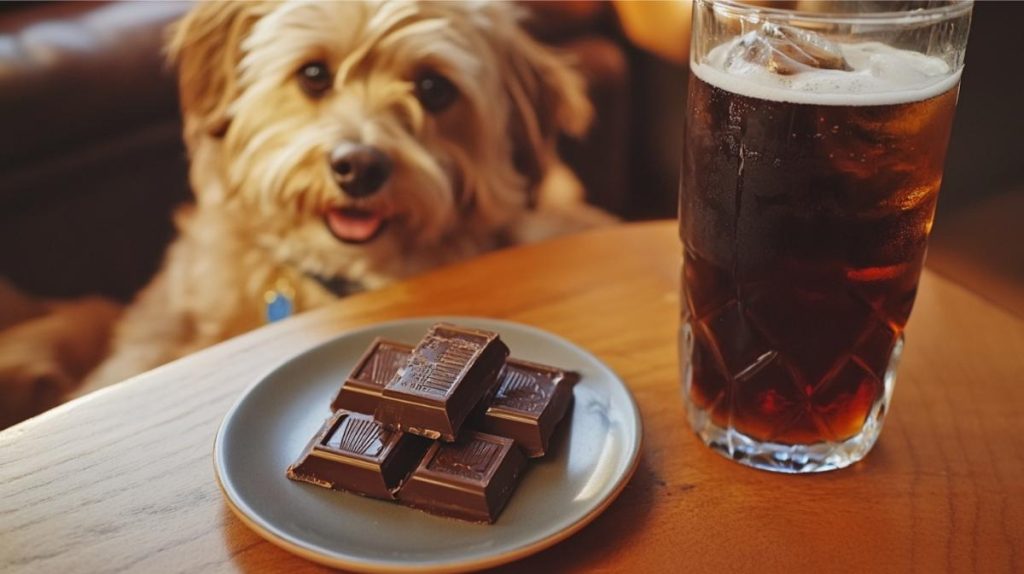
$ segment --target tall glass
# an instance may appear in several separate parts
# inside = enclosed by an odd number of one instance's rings
[[[680,350],[684,395],[691,426],[707,445],[740,463],[773,471],[800,473],[843,468],[863,458],[877,439],[889,405],[903,342],[903,330],[914,300],[934,214],[962,70],[972,6],[970,2],[807,2],[827,12],[802,12],[768,9],[731,1],[695,0],[688,106],[680,197],[680,235],[684,245]]]

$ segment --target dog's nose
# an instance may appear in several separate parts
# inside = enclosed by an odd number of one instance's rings
[[[330,155],[330,163],[333,170],[335,179],[346,194],[356,197],[362,197],[370,195],[379,190],[389,177],[393,168],[393,163],[390,157],[379,149],[370,145],[347,144],[335,148]]]

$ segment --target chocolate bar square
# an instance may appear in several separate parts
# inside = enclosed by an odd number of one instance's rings
[[[465,421],[480,402],[496,391],[497,376],[509,352],[497,333],[447,324],[438,324],[433,326],[414,349],[408,361],[384,388],[375,412],[376,419],[390,428],[449,442],[454,441]]]
[[[471,425],[474,429],[514,439],[528,457],[533,458],[544,456],[548,448],[550,439],[559,422],[564,418],[572,402],[572,387],[580,379],[577,373],[513,358],[508,360],[499,378],[499,386],[495,396],[481,414],[477,415]]]
[[[477,412],[467,424],[474,429],[515,439],[518,445],[529,458],[544,457],[553,433],[572,405],[572,387],[579,379],[579,374],[554,367],[509,357],[500,374],[495,397],[489,400],[485,398],[477,408]],[[374,413],[384,387],[411,355],[413,347],[402,343],[378,338],[372,343],[338,392],[332,404],[333,411],[340,408],[367,413]]]
[[[331,417],[306,447],[300,459],[286,470],[288,478],[338,490],[345,490],[370,497],[395,500],[397,491],[410,472],[421,460],[430,445],[426,439],[400,432],[389,430],[368,415],[341,410]]]
[[[465,431],[455,443],[435,442],[400,490],[398,496],[400,503],[435,514],[477,522],[493,523],[506,505],[526,466],[526,459],[512,439],[473,431]]]
[[[332,412],[341,409],[369,414],[373,414],[379,402],[384,387],[407,362],[413,350],[413,346],[377,337],[364,353],[336,395],[331,404]]]

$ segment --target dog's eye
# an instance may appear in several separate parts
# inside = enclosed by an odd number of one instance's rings
[[[415,81],[415,95],[422,105],[429,113],[436,114],[445,110],[454,102],[458,95],[458,90],[448,79],[435,72],[427,72],[417,77]]]
[[[318,97],[332,87],[333,79],[327,66],[324,62],[317,61],[308,63],[302,66],[298,73],[298,80],[301,87],[305,93],[311,97]]]

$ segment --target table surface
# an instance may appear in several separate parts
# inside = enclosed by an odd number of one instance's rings
[[[798,571],[809,570],[1022,572],[1024,560],[1024,323],[952,282],[926,271],[907,334],[907,345],[891,413],[879,443],[866,460],[846,470],[814,476],[775,475],[735,464],[706,449],[686,427],[678,382],[676,348],[680,247],[671,222],[622,226],[493,254],[338,302],[326,308],[261,329],[57,408],[0,433],[0,572],[314,571],[321,569],[257,537],[230,512],[216,484],[211,456],[215,433],[223,416],[247,386],[289,357],[354,327],[396,318],[436,314],[461,314],[503,318],[539,326],[588,348],[620,374],[636,396],[646,425],[644,447],[637,474],[604,514],[572,538],[506,568],[511,571],[638,571],[673,567],[687,571]],[[529,269],[514,281],[498,281],[516,269]]]

